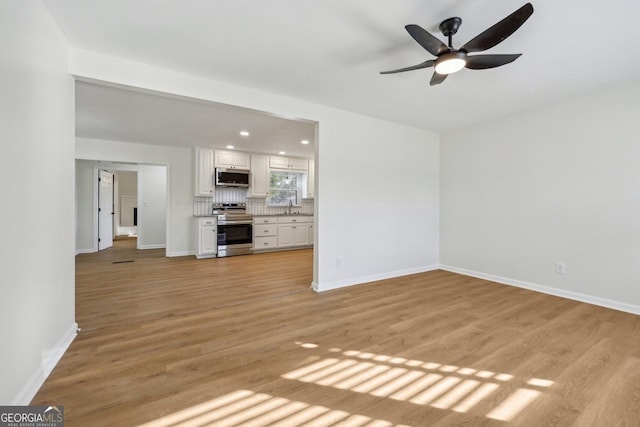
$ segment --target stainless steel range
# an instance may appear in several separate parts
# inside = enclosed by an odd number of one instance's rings
[[[217,235],[218,257],[253,254],[253,250],[252,215],[246,213],[246,203],[214,203],[212,213],[217,216]]]

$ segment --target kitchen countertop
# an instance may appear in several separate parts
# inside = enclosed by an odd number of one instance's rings
[[[252,214],[252,216],[257,217],[311,217],[315,215],[313,214],[299,213],[301,214]],[[217,217],[217,214],[196,214],[198,215],[194,215],[192,216],[198,218],[207,217]]]
[[[315,215],[313,214],[300,213],[298,214],[253,214],[254,217],[300,217],[304,216],[305,217],[310,217]]]

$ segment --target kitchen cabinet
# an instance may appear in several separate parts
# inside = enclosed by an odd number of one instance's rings
[[[256,251],[275,249],[278,247],[278,218],[270,216],[255,216],[253,219],[253,250]]]
[[[308,159],[308,164],[307,187],[307,197],[309,198],[313,198],[314,196],[315,178],[315,162],[313,159],[309,160]]]
[[[308,170],[308,159],[290,157],[276,156],[269,156],[269,167],[276,169],[282,169],[299,170],[304,171]]]
[[[195,157],[196,161],[195,170],[195,196],[213,196],[215,187],[214,184],[214,150],[205,148],[196,147]]]
[[[267,250],[278,248],[278,226],[276,217],[254,217],[254,224],[253,228],[254,236],[254,251]]]
[[[304,246],[309,244],[309,230],[308,217],[303,217],[286,216],[282,217],[278,217],[278,248],[298,246]]]
[[[297,224],[293,226],[293,246],[309,245],[309,224]]]
[[[285,249],[294,249],[298,247],[308,247],[312,239],[310,241],[309,221],[309,217],[302,215],[298,216],[292,215],[286,216],[254,216],[253,231],[254,229],[254,251]]]
[[[255,154],[251,154],[251,178],[250,195],[254,197],[267,197],[269,189],[269,163],[267,155]]]
[[[197,259],[215,257],[217,253],[217,222],[216,217],[205,217],[203,218],[198,218],[197,233],[197,246],[196,255]]]
[[[250,155],[247,153],[232,151],[215,150],[215,167],[229,168],[234,169],[250,169]]]
[[[310,245],[314,245],[315,244],[314,227],[314,217],[310,217],[309,220],[309,240],[308,240]]]
[[[293,246],[293,224],[278,224],[278,248]]]

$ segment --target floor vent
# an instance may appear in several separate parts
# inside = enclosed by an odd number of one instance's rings
[[[130,263],[134,262],[134,260],[126,260],[124,261],[115,261],[111,263],[113,264]]]

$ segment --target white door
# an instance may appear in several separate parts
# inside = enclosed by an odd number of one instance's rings
[[[114,175],[106,171],[100,170],[98,176],[99,180],[98,185],[98,250],[102,250],[113,246],[113,198],[114,196],[113,191]]]

